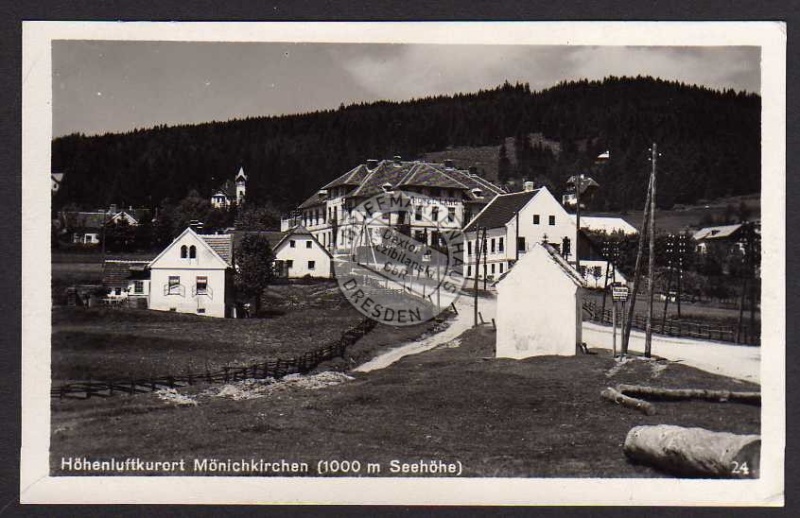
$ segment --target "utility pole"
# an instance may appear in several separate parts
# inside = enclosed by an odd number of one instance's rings
[[[474,290],[474,327],[478,327],[478,313],[479,315],[478,306],[478,273],[480,265],[480,252],[481,254],[480,245],[480,229],[476,227],[475,255]]]
[[[623,325],[624,329],[621,350],[621,357],[627,354],[631,329],[634,316],[635,305],[641,276],[641,263],[643,252],[644,241],[647,236],[648,219],[651,200],[651,189],[653,178],[651,174],[648,186],[645,204],[643,214],[643,218],[634,271],[634,276],[632,285],[629,305],[627,309],[627,317]]]
[[[483,228],[482,244],[483,256],[483,288],[485,292],[487,289],[487,239],[486,232],[487,232],[486,228]]]
[[[654,273],[655,239],[655,219],[656,197],[656,179],[657,145],[653,142],[651,159],[652,163],[650,183],[650,194],[649,247],[648,278],[648,304],[646,326],[645,346],[644,357],[651,358],[652,336]]]
[[[583,274],[580,268],[579,242],[580,238],[580,216],[581,212],[580,195],[582,179],[583,174],[577,174],[575,177],[576,203],[576,236],[575,247],[576,245],[575,255],[576,259],[575,264],[576,269],[583,279]]]

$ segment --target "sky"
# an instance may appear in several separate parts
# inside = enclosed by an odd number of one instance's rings
[[[107,41],[62,40],[53,42],[53,137],[79,132],[88,135],[128,131],[162,124],[173,125],[334,109],[343,104],[388,100],[399,101],[434,95],[474,92],[499,86],[504,82],[528,82],[533,90],[549,88],[564,80],[601,79],[610,76],[649,76],[719,89],[760,93],[760,49],[756,47],[652,47],[483,45],[266,43]]]

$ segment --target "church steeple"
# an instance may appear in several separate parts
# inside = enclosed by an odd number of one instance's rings
[[[244,172],[243,167],[240,168],[235,178],[236,194],[236,203],[241,206],[245,202],[246,189],[246,185],[247,177]]]

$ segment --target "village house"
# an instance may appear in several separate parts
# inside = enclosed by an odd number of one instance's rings
[[[473,171],[458,169],[450,159],[440,163],[405,161],[396,156],[393,160],[368,160],[325,185],[300,205],[293,215],[282,221],[281,230],[286,231],[300,224],[310,232],[319,243],[328,250],[344,249],[353,244],[348,235],[358,222],[352,213],[353,209],[366,199],[384,192],[402,191],[411,194],[413,211],[382,214],[380,225],[404,227],[404,232],[421,242],[431,245],[439,243],[440,232],[444,229],[460,229],[496,196],[505,192]]]
[[[604,288],[609,261],[583,231],[588,226],[581,217],[581,233],[577,232],[574,215],[569,214],[546,187],[534,188],[533,182],[525,182],[524,191],[499,195],[465,227],[465,277],[473,279],[477,273],[478,279],[495,280],[504,274],[536,244],[547,243],[572,265],[576,264],[576,253],[581,259],[580,273],[587,287]],[[619,218],[605,218],[593,217],[587,222],[597,228],[620,228],[629,231]],[[486,232],[486,247],[479,249],[479,236],[483,238],[483,228]],[[616,281],[625,284],[625,278],[618,270],[615,274]]]
[[[576,227],[567,212],[545,186],[534,190],[532,182],[526,182],[524,191],[498,195],[464,228],[466,245],[465,258],[465,277],[473,279],[476,274],[479,279],[497,279],[537,243],[548,243],[568,260],[574,261],[576,234]],[[482,229],[486,229],[486,245],[485,250],[479,246],[479,234],[483,237]]]
[[[150,261],[134,260],[120,260],[110,259],[104,261],[103,270],[103,285],[107,292],[104,302],[114,305],[119,304],[126,304],[132,307],[145,308],[149,307],[150,283],[150,277],[147,268]]]
[[[228,179],[217,189],[212,194],[210,200],[212,207],[219,209],[227,209],[234,205],[242,206],[245,200],[247,177],[244,172],[243,167],[241,167],[233,180]]]
[[[103,229],[114,224],[124,223],[135,227],[145,218],[151,218],[149,209],[143,209],[130,207],[120,210],[116,204],[111,204],[107,210],[85,211],[62,211],[58,214],[58,218],[53,222],[59,232],[68,234],[70,242],[75,244],[94,245],[100,245],[103,235]]]
[[[285,231],[249,231],[235,232],[235,243],[239,243],[244,236],[250,234],[257,234],[267,238],[275,256],[275,263],[274,267],[276,276],[280,278],[296,279],[308,277],[313,278],[333,278],[333,258],[330,251],[320,243],[308,229],[300,224]]]
[[[199,235],[190,227],[183,232],[154,259],[148,265],[150,276],[150,309],[196,314],[220,318],[235,316],[235,304],[233,286],[233,236],[229,234]]]
[[[702,228],[695,232],[692,237],[696,243],[698,253],[703,254],[708,253],[711,249],[715,249],[722,254],[737,253],[744,254],[746,245],[745,225],[744,223],[708,227]],[[759,232],[758,225],[755,232]]]

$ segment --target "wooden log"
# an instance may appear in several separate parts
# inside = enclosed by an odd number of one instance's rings
[[[638,410],[649,416],[655,415],[656,411],[655,406],[646,401],[629,397],[614,389],[609,387],[601,392],[602,397],[617,404]]]
[[[714,432],[700,428],[687,428],[670,425],[659,425],[655,426],[637,426],[628,432],[624,445],[624,453],[631,459],[637,462],[651,465],[659,469],[676,475],[711,478],[758,478],[760,467],[760,450],[761,440],[759,435],[740,435],[724,432]]]
[[[760,405],[761,401],[761,397],[760,392],[720,390],[696,389],[671,389],[637,385],[620,384],[616,386],[616,390],[626,395],[651,399],[672,400],[701,399],[711,401],[737,401],[739,402]]]

